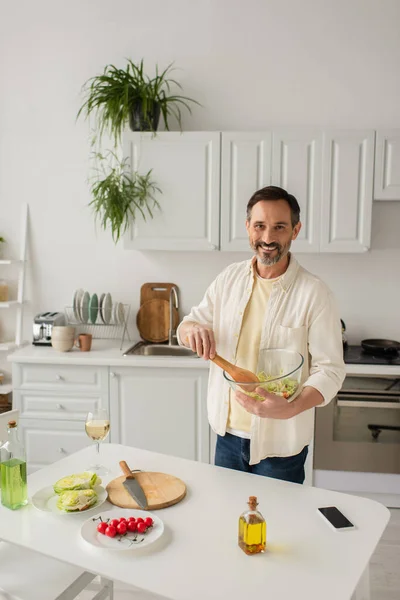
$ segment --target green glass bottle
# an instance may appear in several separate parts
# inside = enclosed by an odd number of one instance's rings
[[[26,459],[24,447],[18,438],[18,434],[16,421],[9,421],[8,426],[8,440],[2,448],[2,461],[0,465],[1,475],[1,503],[8,508],[13,509],[17,509],[28,503],[27,484],[27,478]]]

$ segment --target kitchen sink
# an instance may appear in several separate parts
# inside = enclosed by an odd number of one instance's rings
[[[123,356],[135,355],[138,356],[168,356],[185,357],[198,358],[198,355],[187,348],[177,345],[155,344],[146,344],[142,342],[139,342],[124,352]]]

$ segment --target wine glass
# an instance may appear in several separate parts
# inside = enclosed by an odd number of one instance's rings
[[[110,423],[107,410],[103,408],[99,408],[87,414],[85,424],[85,430],[87,435],[96,442],[96,453],[97,461],[99,461],[100,451],[100,442],[107,438],[110,430]],[[99,475],[105,475],[110,472],[106,467],[96,462],[97,463],[91,466],[86,470],[92,471]]]

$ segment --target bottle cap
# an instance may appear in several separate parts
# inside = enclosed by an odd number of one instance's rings
[[[9,428],[13,428],[17,426],[17,424],[15,420],[12,420],[8,422],[8,426]]]
[[[250,496],[249,499],[248,504],[250,505],[257,506],[258,502],[257,501],[257,497],[255,496]]]

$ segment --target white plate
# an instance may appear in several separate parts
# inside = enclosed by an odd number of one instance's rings
[[[112,324],[116,325],[118,324],[117,313],[118,307],[118,303],[114,303],[112,307]]]
[[[164,525],[161,519],[152,513],[147,511],[142,510],[114,508],[97,514],[84,522],[81,528],[81,534],[84,540],[95,547],[116,550],[133,550],[145,547],[155,542],[163,533],[164,529]],[[131,533],[129,532],[123,536],[117,534],[114,538],[110,538],[104,534],[98,533],[97,528],[100,521],[100,515],[103,521],[110,519],[124,517],[128,519],[131,516],[136,517],[151,517],[153,520],[153,527],[144,534]]]
[[[89,318],[89,308],[90,296],[89,292],[85,291],[82,300],[80,304],[80,312],[81,320],[83,323],[87,323]]]
[[[94,488],[98,495],[97,503],[84,511],[77,511],[69,512],[61,510],[57,507],[57,501],[59,496],[54,492],[53,486],[48,486],[36,492],[32,497],[32,504],[39,510],[56,514],[68,515],[83,514],[99,510],[99,506],[103,504],[107,499],[108,495],[107,492],[103,486],[97,486]]]
[[[122,303],[118,303],[118,311],[117,313],[118,321],[120,325],[124,325],[125,323],[125,315],[124,306]]]
[[[74,294],[73,301],[73,309],[74,317],[78,323],[81,319],[80,315],[79,308],[81,304],[84,292],[84,290],[82,289],[77,289]]]
[[[102,303],[101,314],[103,321],[105,324],[109,324],[112,318],[112,299],[111,294],[107,293],[104,298]]]

